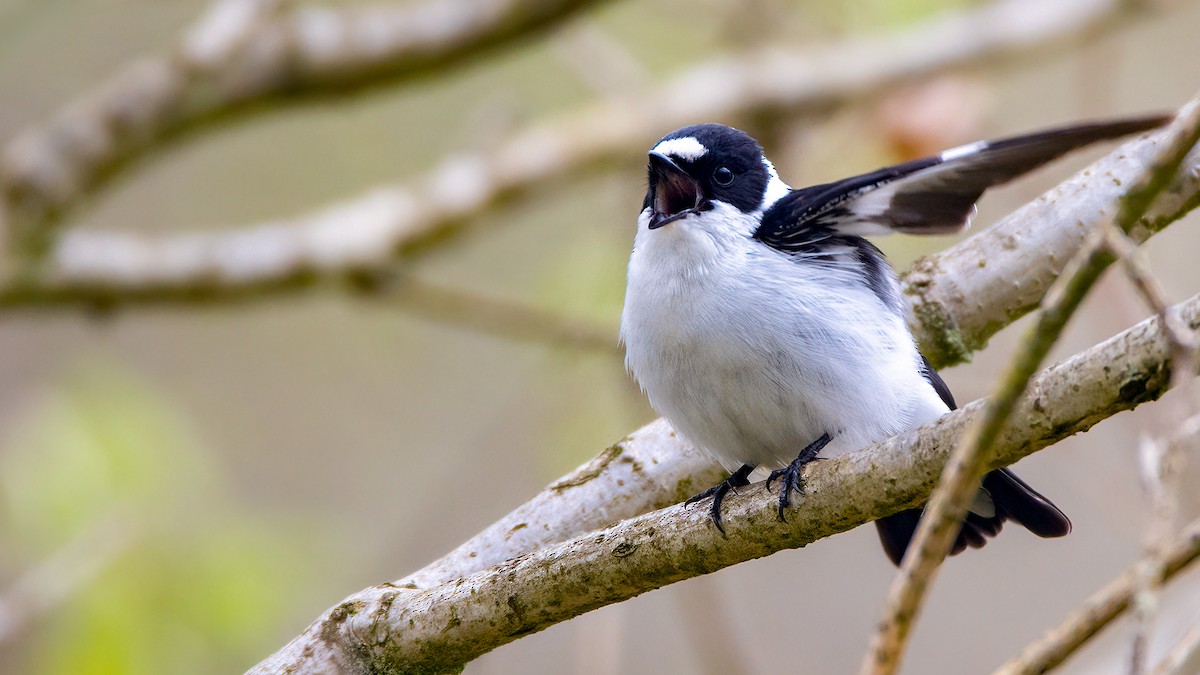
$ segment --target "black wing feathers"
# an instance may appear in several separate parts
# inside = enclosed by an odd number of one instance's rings
[[[1020,479],[1008,469],[1002,469],[986,474],[982,485],[989,493],[997,506],[998,512],[1002,509],[1007,517],[1017,522],[1036,535],[1047,538],[1066,536],[1071,530],[1072,525],[1068,517],[1051,502]]]
[[[832,234],[858,234],[850,232],[839,232],[839,225],[854,214],[853,200],[863,195],[915,172],[937,165],[941,160],[937,157],[929,157],[879,169],[873,172],[828,183],[795,190],[780,199],[767,210],[754,237],[783,250],[806,244],[816,238]]]
[[[1170,119],[1157,116],[1148,118],[1081,125],[999,140],[984,144],[980,149],[942,163],[919,176],[914,176],[910,185],[901,186],[893,196],[882,224],[896,230],[913,233],[954,231],[962,227],[973,212],[974,205],[986,189],[1010,181],[1067,153],[1093,143],[1159,127]]]
[[[794,191],[777,201],[765,214],[755,237],[779,250],[798,251],[832,235],[869,236],[896,231],[917,234],[950,233],[962,228],[973,213],[975,203],[985,190],[1013,179],[1071,151],[1096,142],[1157,128],[1171,119],[1162,115],[1116,121],[1083,124],[988,142],[971,144],[943,152],[939,155],[907,162],[844,180]]]

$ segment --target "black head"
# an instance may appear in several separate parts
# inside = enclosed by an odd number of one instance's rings
[[[692,213],[711,209],[714,201],[727,203],[748,214],[761,208],[770,178],[762,149],[756,141],[742,131],[718,124],[703,124],[681,128],[663,137],[649,154],[649,185],[643,208],[653,208],[649,228],[654,229]]]

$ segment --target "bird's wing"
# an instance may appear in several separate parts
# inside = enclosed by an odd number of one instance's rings
[[[953,233],[968,225],[975,203],[986,189],[1006,182],[1075,149],[1097,142],[1159,127],[1169,121],[1170,116],[1159,115],[1124,120],[1083,124],[993,141],[982,141],[954,148],[931,157],[911,161],[843,180],[793,191],[776,201],[764,214],[762,223],[754,236],[770,246],[786,251],[800,251],[828,237],[842,235],[867,236],[901,232],[915,234]]]

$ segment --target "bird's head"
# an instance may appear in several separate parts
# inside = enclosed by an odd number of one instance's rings
[[[726,204],[746,214],[758,212],[788,190],[764,156],[761,146],[752,138],[740,130],[717,124],[703,124],[681,128],[662,138],[649,153],[648,188],[643,209],[651,209],[648,227],[653,230],[696,214],[711,210],[717,202]]]

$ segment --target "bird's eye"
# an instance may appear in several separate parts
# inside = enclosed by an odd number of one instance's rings
[[[723,166],[716,169],[713,175],[713,179],[718,186],[728,186],[734,181],[734,173],[728,168]]]

